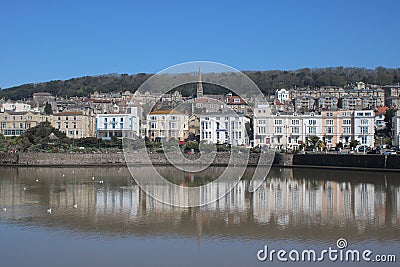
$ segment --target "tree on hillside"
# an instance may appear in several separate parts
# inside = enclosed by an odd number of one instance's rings
[[[290,71],[273,70],[265,71],[243,71],[261,90],[265,94],[269,95],[273,94],[275,89],[282,88],[307,87],[312,89],[316,87],[325,86],[346,86],[354,83],[358,81],[362,81],[366,83],[383,85],[396,84],[399,82],[400,72],[400,68],[387,68],[379,67],[375,69],[340,67],[330,67],[326,68],[318,68],[314,69],[306,68]],[[135,92],[152,74],[139,73],[135,75],[117,74],[112,74],[96,76],[86,76],[63,81],[59,80],[42,83],[26,84],[6,89],[0,90],[0,98],[4,97],[8,99],[16,100],[31,97],[34,92],[49,92],[54,95],[71,96],[88,96],[95,91],[102,92],[119,92],[128,91]],[[213,85],[207,82],[207,78],[204,74],[204,91],[208,94],[222,93],[221,87]],[[195,84],[181,86],[180,91],[186,96],[195,94]],[[242,90],[246,88],[239,88],[243,85],[238,84],[238,89]]]
[[[50,103],[46,102],[44,110],[45,114],[49,115],[52,114],[53,114],[52,107]]]

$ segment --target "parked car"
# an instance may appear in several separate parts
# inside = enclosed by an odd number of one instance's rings
[[[396,155],[397,154],[395,150],[389,150],[387,151],[386,151],[382,154],[387,155]]]
[[[362,153],[366,152],[370,149],[366,146],[364,145],[360,146],[359,145],[356,149],[357,152]]]
[[[185,154],[187,154],[191,155],[195,153],[195,150],[192,148],[185,148],[184,151]]]

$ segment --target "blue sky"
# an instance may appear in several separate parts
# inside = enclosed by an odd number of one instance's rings
[[[306,67],[351,66],[373,68],[378,66],[399,67],[400,49],[399,19],[400,1],[349,1],[295,1],[136,1],[41,1],[1,0],[0,5],[0,87],[5,88],[19,84],[117,72],[131,74],[141,72],[154,73],[172,65],[188,61],[207,60],[223,63],[241,70],[295,69]]]

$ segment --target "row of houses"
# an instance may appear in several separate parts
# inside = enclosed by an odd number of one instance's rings
[[[386,106],[399,107],[400,103],[400,85],[383,86],[373,85],[368,85],[362,82],[358,82],[354,87],[350,87],[345,88],[332,86],[327,86],[315,89],[305,88],[298,88],[288,89],[284,88],[275,90],[274,98],[276,99],[281,103],[293,106],[294,110],[298,111],[301,110],[337,110],[342,109],[347,110],[370,109],[376,108],[382,106]]]
[[[190,135],[197,136],[200,141],[216,144],[225,144],[251,146],[267,146],[280,149],[298,149],[301,144],[307,144],[311,136],[317,136],[323,141],[327,147],[335,147],[337,143],[349,144],[352,140],[356,140],[362,145],[373,147],[375,143],[375,131],[379,125],[384,125],[383,117],[374,110],[352,110],[309,112],[302,113],[292,112],[278,112],[271,109],[267,100],[256,104],[253,111],[254,117],[247,116],[243,113],[229,112],[206,112],[197,116],[173,110],[157,110],[149,113],[146,118],[141,118],[137,107],[131,107],[123,113],[95,114],[90,111],[67,111],[47,115],[39,112],[31,111],[5,111],[0,113],[0,133],[6,136],[17,136],[22,134],[25,130],[35,126],[41,122],[48,121],[57,129],[65,133],[70,138],[94,137],[109,139],[113,136],[120,138],[138,138],[146,136],[155,141],[168,140],[172,138],[179,140],[187,139]],[[399,147],[400,123],[400,115],[398,111],[393,120],[393,144]]]
[[[255,107],[254,126],[254,146],[267,146],[282,149],[298,149],[301,144],[307,144],[311,137],[316,136],[320,138],[327,147],[335,147],[338,142],[348,146],[352,140],[356,140],[362,145],[373,147],[375,143],[375,114],[373,110],[359,110],[323,111],[319,113],[310,112],[306,113],[287,112],[281,113],[280,112],[272,113],[267,102],[260,103]]]

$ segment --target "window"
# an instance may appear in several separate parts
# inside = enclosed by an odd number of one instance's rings
[[[333,125],[334,124],[334,120],[328,119],[330,120],[326,120],[326,125]]]
[[[351,132],[351,127],[343,127],[343,133],[346,134],[350,134]]]
[[[261,134],[265,134],[266,132],[265,126],[260,126],[262,127],[258,127],[258,133]]]
[[[282,120],[276,120],[274,121],[275,125],[282,125]]]
[[[299,133],[300,132],[300,128],[298,127],[292,127],[292,133]]]
[[[361,144],[367,144],[368,139],[367,136],[363,136],[361,139]]]
[[[156,120],[156,116],[150,116],[150,120]]]
[[[361,121],[361,125],[368,125],[368,120],[366,119],[362,119]]]
[[[279,133],[277,134],[282,133],[282,127],[278,126],[280,127],[275,127],[275,133]]]
[[[74,121],[76,121],[76,116],[74,116]]]
[[[361,134],[368,134],[368,126],[364,126],[362,127],[361,128]]]
[[[123,122],[124,120],[124,118],[120,118],[120,122]]]
[[[170,122],[170,129],[175,130],[177,129],[177,123],[175,122]]]
[[[326,127],[326,133],[329,134],[333,134],[334,130],[334,127]]]
[[[299,120],[297,119],[295,120],[293,120],[291,121],[292,125],[299,125]]]
[[[333,117],[333,113],[327,113],[326,116],[329,117]]]
[[[68,117],[66,115],[65,120],[68,121]]]
[[[309,120],[309,125],[316,125],[316,120]]]
[[[258,120],[258,124],[261,125],[265,125],[266,124],[266,120]]]
[[[316,127],[309,127],[309,133],[312,134],[316,134]]]
[[[6,128],[6,123],[4,121],[1,125],[2,128]]]
[[[150,125],[151,130],[152,129],[156,129],[156,123],[155,122],[151,122]]]
[[[68,128],[68,123],[65,123],[65,128],[69,129]]]
[[[351,120],[349,119],[344,119],[343,122],[344,125],[350,125],[351,124]]]
[[[171,120],[176,120],[177,118],[174,114],[172,117],[171,115]]]

